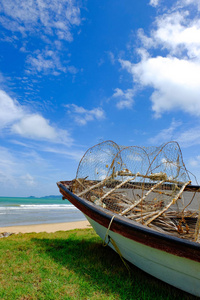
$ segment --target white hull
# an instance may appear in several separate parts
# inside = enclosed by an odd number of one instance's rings
[[[126,218],[113,213],[73,194],[60,182],[58,185],[63,196],[83,212],[90,223],[98,235],[104,240],[107,233],[107,229],[110,225],[110,229],[108,235],[111,239],[109,243],[109,246],[116,251],[111,242],[113,240],[117,246],[121,254],[125,259],[144,271],[161,280],[171,285],[200,298],[200,245],[197,243],[188,241],[188,240],[175,237],[162,233],[158,233],[150,228],[129,220]]]
[[[130,262],[141,269],[159,279],[169,284],[194,295],[200,297],[200,263],[194,261],[187,258],[174,255],[158,249],[154,248],[148,246],[132,240],[110,230],[109,235],[116,243],[123,257]],[[104,240],[106,234],[107,228],[101,225],[93,220],[86,215],[86,217],[98,235]],[[113,246],[110,241],[109,246],[115,250]]]

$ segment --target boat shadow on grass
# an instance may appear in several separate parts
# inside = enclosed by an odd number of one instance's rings
[[[40,254],[41,255],[50,257],[58,267],[54,269],[54,275],[57,280],[62,282],[66,287],[69,293],[71,288],[77,292],[76,297],[79,299],[104,299],[144,299],[165,300],[169,299],[194,300],[198,298],[177,289],[151,276],[129,263],[130,269],[129,273],[118,254],[108,247],[102,247],[102,241],[89,229],[89,235],[81,235],[81,231],[66,232],[66,238],[62,235],[59,239],[57,234],[56,238],[32,238]]]

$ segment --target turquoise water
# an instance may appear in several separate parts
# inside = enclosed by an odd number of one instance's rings
[[[40,198],[31,197],[27,198],[19,197],[0,197],[0,227],[37,224],[50,223],[70,222],[77,221],[81,221],[86,219],[85,216],[68,201],[63,199],[59,196],[48,197]]]

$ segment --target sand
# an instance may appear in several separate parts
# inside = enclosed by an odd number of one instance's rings
[[[6,232],[18,234],[19,233],[26,233],[37,232],[35,233],[43,232],[52,233],[58,231],[65,231],[74,229],[78,229],[91,228],[91,226],[88,221],[78,221],[78,222],[58,223],[46,224],[28,225],[18,226],[0,227],[0,233],[2,233]]]

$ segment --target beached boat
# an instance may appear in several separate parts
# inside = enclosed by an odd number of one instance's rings
[[[134,146],[130,147],[121,147],[110,141],[106,141],[89,149],[80,161],[75,179],[71,181],[61,181],[57,183],[62,195],[83,212],[98,235],[112,248],[128,261],[150,274],[184,291],[200,297],[200,253],[199,232],[200,222],[198,201],[200,188],[198,185],[192,185],[190,176],[184,165],[179,145],[175,142],[171,142],[159,147],[153,147],[147,148]]]

